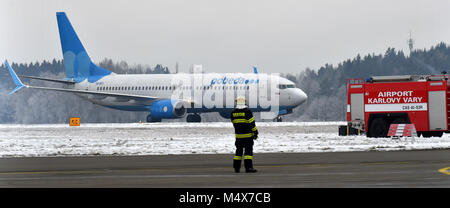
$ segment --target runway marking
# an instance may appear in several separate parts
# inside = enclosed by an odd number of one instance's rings
[[[444,173],[442,174],[450,175],[450,167],[446,167],[446,168],[439,169],[439,172]]]

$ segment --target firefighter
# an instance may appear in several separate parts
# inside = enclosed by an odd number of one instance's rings
[[[231,120],[233,124],[235,130],[235,134],[236,142],[235,140],[236,152],[233,161],[233,166],[236,173],[239,173],[240,171],[242,159],[244,159],[244,166],[247,173],[254,173],[258,171],[253,168],[253,146],[254,142],[258,137],[258,132],[252,112],[249,110],[245,103],[246,103],[245,97],[239,96],[236,100],[236,108],[232,111],[231,116]]]

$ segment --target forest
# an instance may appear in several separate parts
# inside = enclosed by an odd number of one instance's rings
[[[300,69],[295,73],[285,73],[281,75],[294,82],[297,86],[308,94],[308,101],[296,108],[293,113],[284,117],[284,121],[345,121],[346,109],[346,80],[350,78],[367,78],[371,76],[388,75],[423,74],[440,74],[450,70],[450,47],[444,43],[440,43],[428,49],[416,49],[406,54],[402,50],[398,51],[393,48],[388,48],[384,54],[369,54],[363,55],[357,54],[354,58],[345,60],[337,65],[325,64],[318,69]],[[32,90],[22,90],[11,96],[7,94],[15,87],[3,63],[0,67],[0,123],[18,123],[22,124],[35,123],[67,123],[71,116],[82,117],[82,122],[95,123],[137,122],[145,120],[147,113],[141,112],[118,111],[93,104],[69,93]],[[64,78],[64,65],[62,60],[54,59],[50,61],[45,60],[41,62],[27,63],[12,63],[11,66],[15,69],[17,74],[53,78]],[[119,74],[139,74],[174,73],[175,69],[171,70],[167,67],[159,64],[154,67],[146,65],[139,65],[129,66],[126,61],[117,62],[106,58],[98,64],[102,67]],[[216,113],[202,114],[202,121],[226,121]],[[60,86],[57,84],[33,80],[29,83],[44,86]],[[176,119],[166,121],[177,122],[185,119]]]

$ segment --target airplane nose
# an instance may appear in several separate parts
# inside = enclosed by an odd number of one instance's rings
[[[304,92],[300,89],[296,88],[295,91],[295,95],[294,104],[297,106],[303,103],[307,100],[308,97],[305,92]]]

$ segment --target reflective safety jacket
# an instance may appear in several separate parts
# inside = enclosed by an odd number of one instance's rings
[[[249,138],[256,138],[258,134],[258,132],[257,128],[255,124],[255,120],[251,111],[247,108],[236,108],[232,111],[231,116],[231,120],[234,126],[236,139]]]

